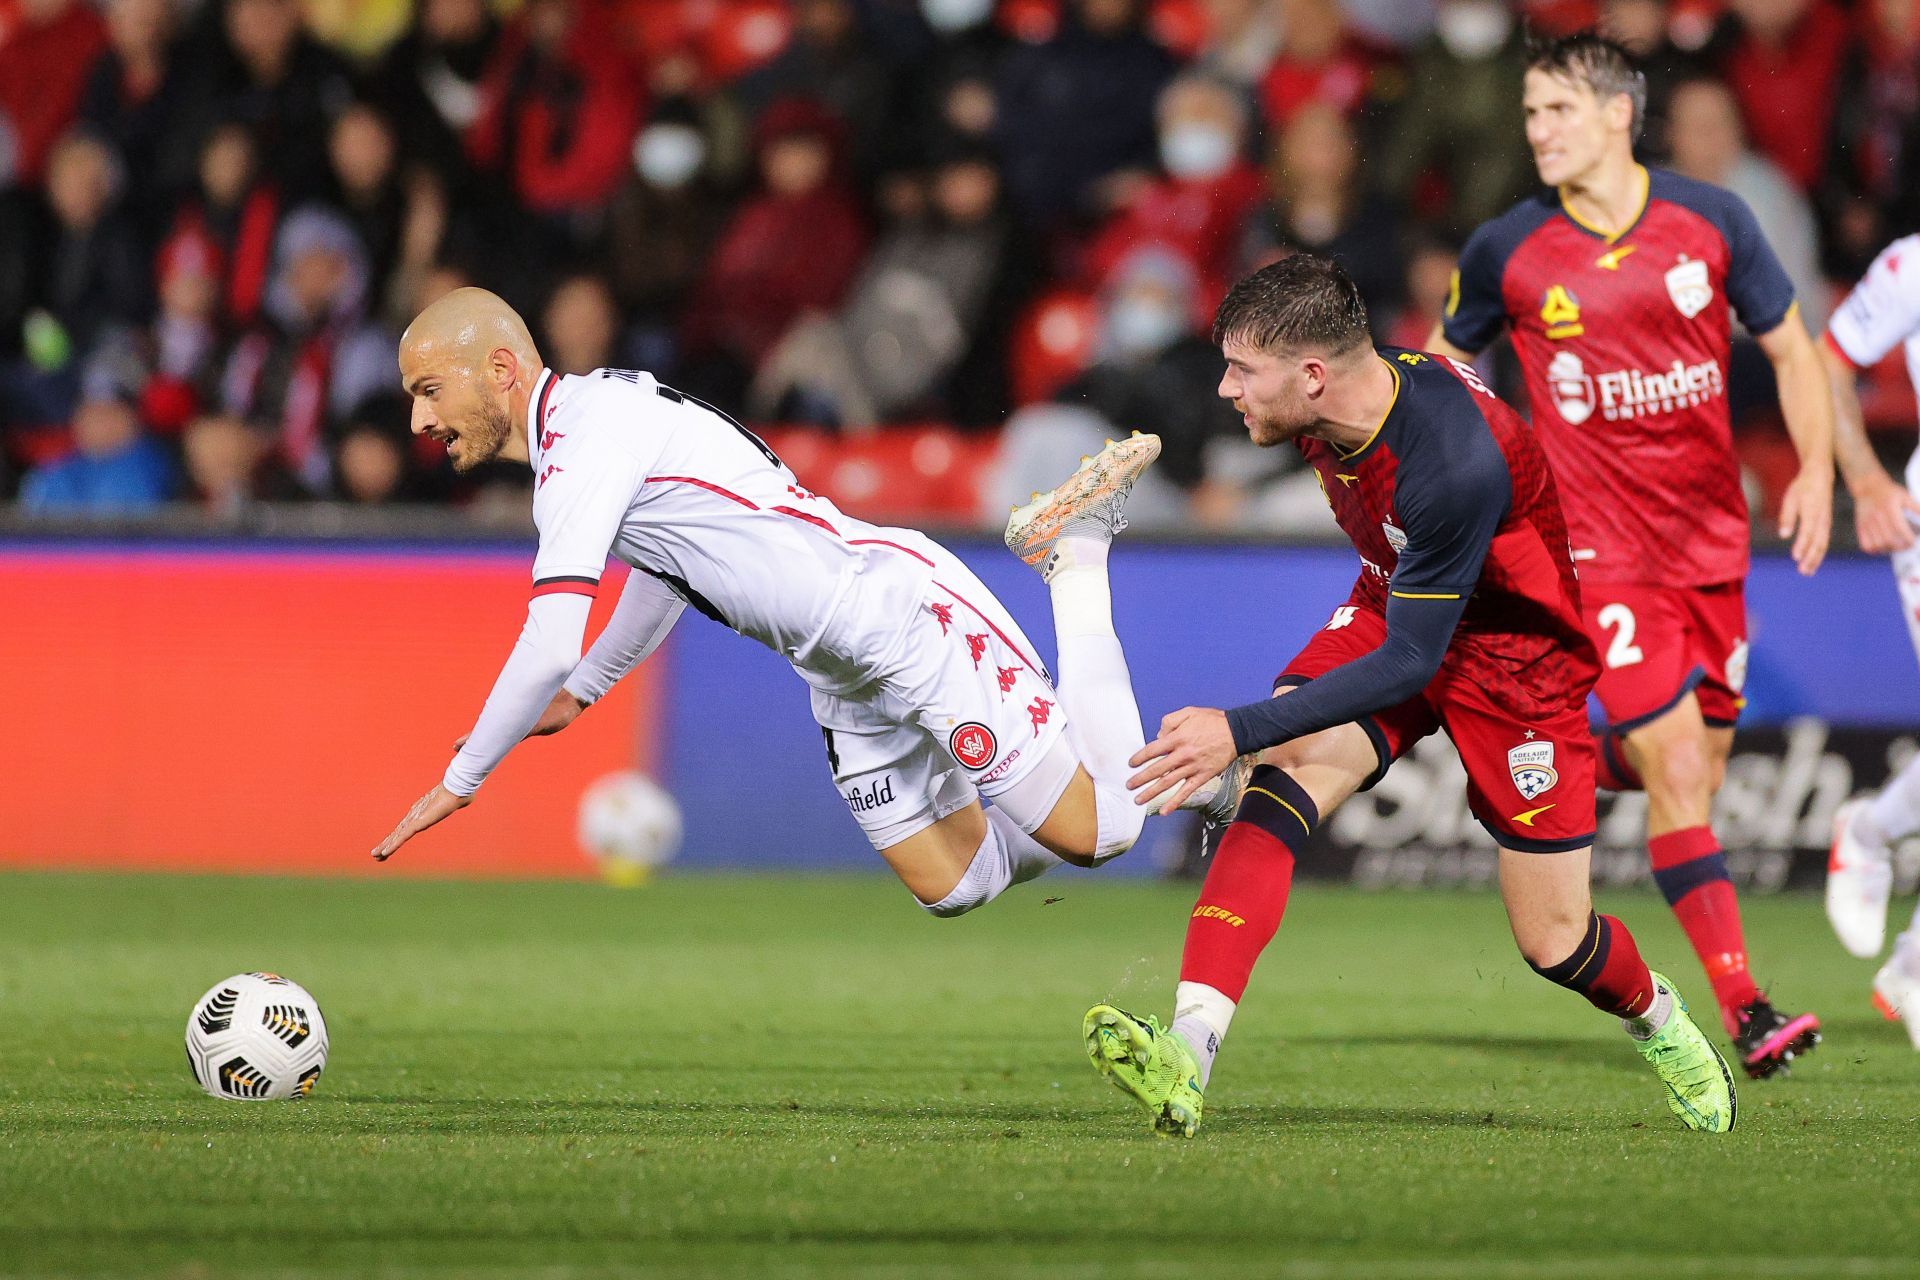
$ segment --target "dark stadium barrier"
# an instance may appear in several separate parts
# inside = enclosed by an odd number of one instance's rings
[[[415,530],[396,542],[180,538],[142,541],[0,537],[0,698],[9,726],[0,754],[0,864],[335,873],[372,873],[366,852],[445,766],[453,738],[468,728],[513,640],[526,601],[528,546],[520,537],[498,545],[422,541]],[[590,875],[574,836],[578,795],[601,774],[634,764],[657,774],[680,799],[687,827],[682,868],[844,869],[878,867],[831,782],[804,686],[776,656],[690,612],[665,650],[608,702],[561,735],[520,749],[472,809],[409,847],[382,875]],[[1763,554],[1754,566],[1748,713],[1717,819],[1736,875],[1762,889],[1817,877],[1833,806],[1879,781],[1914,749],[1920,726],[1920,679],[1885,562],[1842,556],[1805,581],[1777,554]],[[1116,616],[1148,726],[1183,704],[1227,705],[1263,695],[1279,668],[1344,599],[1355,569],[1351,551],[1326,547],[1127,543],[1115,555]],[[1465,814],[1463,778],[1447,744],[1434,738],[1328,824],[1302,871],[1374,884],[1477,884],[1491,876],[1491,845]],[[1044,656],[1054,649],[1043,585],[995,543],[963,539],[951,543],[1013,611]],[[1642,875],[1636,796],[1603,807],[1598,878],[1624,884]],[[1181,819],[1150,822],[1142,848],[1101,874],[1153,874],[1192,859],[1195,831]],[[613,575],[597,609],[611,608]]]

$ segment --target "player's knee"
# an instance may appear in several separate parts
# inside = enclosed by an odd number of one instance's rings
[[[1723,775],[1723,767],[1710,758],[1706,743],[1690,735],[1676,735],[1660,741],[1644,754],[1641,770],[1647,790],[1657,795],[1679,798],[1693,798],[1711,794],[1718,787],[1718,778]]]
[[[1587,933],[1592,913],[1590,903],[1583,901],[1533,908],[1523,917],[1516,917],[1511,922],[1515,941],[1524,959],[1536,970],[1549,970],[1567,960],[1579,946]]]

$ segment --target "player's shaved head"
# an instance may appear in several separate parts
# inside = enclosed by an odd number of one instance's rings
[[[530,368],[538,368],[538,352],[524,320],[506,301],[490,291],[475,287],[462,287],[445,294],[422,311],[408,327],[401,341],[402,359],[409,350],[417,349],[445,356],[466,356],[477,360],[496,349],[507,349]]]
[[[453,290],[426,307],[409,325],[399,344],[399,364],[403,387],[413,399],[413,430],[445,443],[456,470],[466,471],[502,455],[525,457],[524,436],[516,436],[515,425],[525,420],[526,400],[543,364],[524,319],[501,297],[485,289],[466,287]]]

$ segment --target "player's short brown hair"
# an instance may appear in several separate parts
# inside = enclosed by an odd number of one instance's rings
[[[1353,280],[1336,261],[1307,253],[1294,253],[1243,278],[1230,289],[1216,312],[1211,335],[1217,345],[1234,339],[1263,350],[1312,348],[1338,356],[1371,341],[1365,305]]]
[[[1603,104],[1618,94],[1628,95],[1632,110],[1628,136],[1637,142],[1646,119],[1647,81],[1630,52],[1621,44],[1590,29],[1559,37],[1529,36],[1526,49],[1527,69],[1540,71],[1559,79],[1586,85]]]

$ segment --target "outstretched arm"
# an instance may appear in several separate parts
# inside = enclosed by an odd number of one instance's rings
[[[565,681],[563,692],[572,695],[583,707],[599,700],[624,676],[654,652],[672,630],[686,604],[661,581],[635,569],[629,575],[606,626]]]
[[[1873,554],[1885,554],[1913,546],[1915,539],[1909,513],[1920,514],[1920,504],[1881,464],[1868,439],[1856,385],[1856,370],[1846,355],[1838,348],[1830,332],[1820,347],[1832,393],[1835,459],[1853,501],[1857,541],[1861,550]]]
[[[1779,325],[1756,339],[1774,367],[1783,416],[1800,460],[1800,471],[1783,496],[1779,516],[1779,536],[1792,538],[1792,555],[1801,574],[1813,574],[1825,556],[1831,533],[1834,468],[1833,408],[1826,370],[1795,307]]]
[[[589,595],[568,592],[536,596],[531,602],[526,623],[476,723],[440,783],[418,801],[392,833],[373,850],[373,858],[384,862],[408,840],[470,803],[473,793],[513,747],[532,730],[579,660],[591,603]]]

